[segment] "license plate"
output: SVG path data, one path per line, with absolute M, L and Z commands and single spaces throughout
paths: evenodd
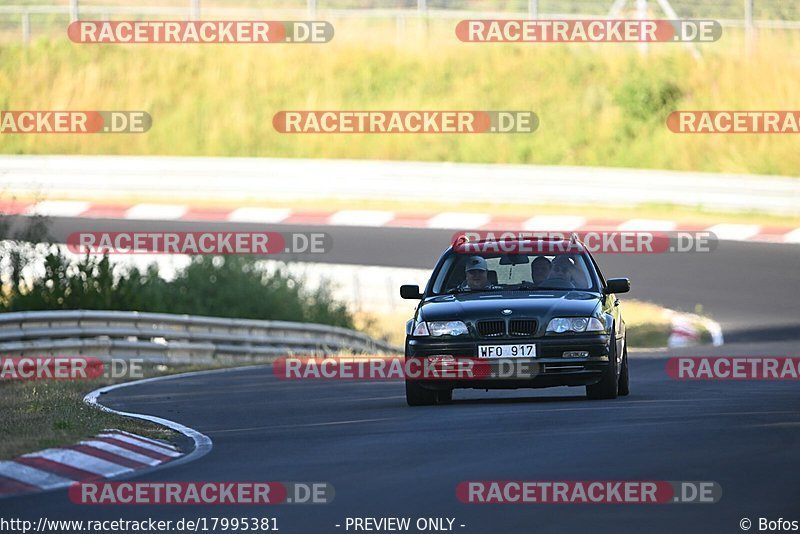
M 516 344 L 512 345 L 478 345 L 478 357 L 483 359 L 500 358 L 529 357 L 536 357 L 536 344 Z

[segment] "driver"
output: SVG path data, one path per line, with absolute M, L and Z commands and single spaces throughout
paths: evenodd
M 574 287 L 572 274 L 575 268 L 575 265 L 572 259 L 567 256 L 560 255 L 555 257 L 552 261 L 551 271 L 548 278 L 548 281 L 552 281 L 572 287 Z
M 462 284 L 457 287 L 461 290 L 482 290 L 496 288 L 488 281 L 488 267 L 485 259 L 479 256 L 473 256 L 467 259 L 465 270 L 466 274 L 466 279 Z
M 551 270 L 551 262 L 546 256 L 538 256 L 531 262 L 531 273 L 533 284 L 539 285 L 549 278 Z

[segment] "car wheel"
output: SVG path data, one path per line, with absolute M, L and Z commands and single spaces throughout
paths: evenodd
M 437 395 L 439 392 L 423 388 L 415 381 L 406 380 L 405 383 L 407 404 L 410 406 L 427 406 L 437 404 Z
M 616 359 L 616 343 L 612 340 L 609 358 L 609 364 L 603 372 L 601 380 L 597 383 L 586 386 L 586 390 L 587 398 L 591 400 L 614 399 L 618 396 L 617 360 Z
M 629 373 L 628 366 L 627 345 L 626 343 L 623 352 L 623 356 L 618 384 L 618 395 L 623 396 L 629 395 Z
M 452 402 L 453 389 L 447 389 L 445 390 L 436 391 L 436 396 L 437 404 L 448 404 Z

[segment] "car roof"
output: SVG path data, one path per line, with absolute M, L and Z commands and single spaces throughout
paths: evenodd
M 479 255 L 483 253 L 495 254 L 499 253 L 536 254 L 573 254 L 587 252 L 586 247 L 574 233 L 569 239 L 546 236 L 541 237 L 537 236 L 518 238 L 467 239 L 464 235 L 460 237 L 452 243 L 448 250 L 457 253 L 472 254 Z M 469 251 L 471 250 L 459 251 L 459 247 L 471 247 L 476 246 L 479 250 Z M 495 248 L 498 250 L 480 251 L 480 247 Z M 533 248 L 538 244 L 547 244 L 542 248 Z

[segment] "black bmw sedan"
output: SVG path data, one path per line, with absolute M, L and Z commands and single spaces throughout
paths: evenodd
M 588 399 L 611 399 L 630 393 L 625 324 L 616 294 L 630 291 L 630 281 L 625 278 L 605 279 L 593 257 L 575 240 L 518 240 L 497 242 L 455 243 L 441 255 L 423 293 L 417 285 L 401 286 L 402 298 L 420 300 L 414 316 L 406 325 L 405 363 L 446 369 L 468 363 L 471 370 L 483 370 L 462 375 L 424 375 L 406 379 L 406 399 L 410 406 L 441 404 L 451 401 L 454 388 L 498 389 L 564 386 L 585 386 Z

